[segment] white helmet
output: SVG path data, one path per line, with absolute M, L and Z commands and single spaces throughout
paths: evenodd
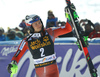
M 33 33 L 34 33 L 34 28 L 30 25 L 33 25 L 31 24 L 39 20 L 41 21 L 42 25 L 42 30 L 40 31 L 43 31 L 44 27 L 41 19 L 38 15 L 32 14 L 33 15 L 28 15 L 25 17 L 25 21 L 27 26 L 30 26 L 30 32 Z
M 31 24 L 41 19 L 40 18 L 38 15 L 33 14 L 32 15 L 28 15 L 25 17 L 25 21 L 30 27 L 31 25 Z

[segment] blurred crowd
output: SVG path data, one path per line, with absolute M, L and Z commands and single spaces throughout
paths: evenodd
M 27 36 L 28 34 L 29 36 L 29 28 L 26 26 L 24 18 L 21 22 L 20 24 L 19 22 L 19 27 L 22 29 L 20 29 L 17 27 L 13 29 L 9 28 L 8 27 L 8 31 L 6 33 L 5 31 L 1 26 L 0 29 L 0 41 L 6 41 L 17 40 L 21 40 Z M 80 23 L 81 29 L 82 27 L 83 36 L 88 36 L 90 39 L 97 38 L 99 37 L 100 39 L 100 23 L 99 22 L 93 23 L 91 20 L 87 19 L 81 19 L 79 23 Z M 54 15 L 52 10 L 49 10 L 47 13 L 46 27 L 44 28 L 51 28 L 52 27 L 53 28 L 58 27 L 65 26 L 66 22 L 67 21 L 58 21 L 58 18 Z M 74 32 L 73 31 L 67 34 L 62 35 L 56 38 L 69 37 L 74 37 Z

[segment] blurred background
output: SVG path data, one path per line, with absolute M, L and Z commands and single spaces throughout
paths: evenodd
M 52 10 L 54 13 L 57 18 L 58 16 L 58 20 L 62 21 L 66 21 L 66 19 L 64 13 L 64 8 L 66 5 L 65 0 L 0 0 L 0 26 L 4 28 L 5 31 L 7 31 L 9 26 L 11 28 L 19 27 L 19 23 L 23 20 L 21 19 L 24 19 L 26 15 L 32 14 L 36 14 L 40 16 L 41 17 L 43 21 L 45 26 L 46 26 L 47 12 L 48 10 Z M 100 13 L 100 0 L 95 0 L 97 1 L 93 0 L 71 0 L 74 5 L 75 5 L 77 9 L 76 11 L 77 11 L 80 18 L 81 19 L 86 19 L 86 18 L 91 20 L 93 23 L 98 22 L 100 22 L 99 17 L 100 19 L 99 11 Z
M 25 19 L 24 21 L 26 15 L 35 14 L 39 15 L 41 18 L 44 24 L 45 29 L 46 28 L 55 27 L 64 26 L 66 22 L 65 14 L 64 9 L 66 7 L 66 3 L 65 0 L 0 0 L 0 32 L 0 41 L 16 40 L 20 40 L 24 38 L 24 37 L 28 35 L 28 32 L 29 30 L 25 23 Z M 100 37 L 100 14 L 99 16 L 100 10 L 100 2 L 99 0 L 93 1 L 95 0 L 71 0 L 72 3 L 74 3 L 77 12 L 79 16 L 79 20 L 80 24 L 83 29 L 83 33 L 85 36 L 89 36 L 91 39 L 96 37 Z M 71 33 L 63 35 L 64 36 L 60 36 L 57 38 L 62 37 L 73 37 L 73 32 L 71 32 Z

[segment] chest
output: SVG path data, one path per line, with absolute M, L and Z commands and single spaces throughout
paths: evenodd
M 30 51 L 33 56 L 34 59 L 36 59 L 47 56 L 54 54 L 54 46 L 53 42 L 50 37 L 49 35 L 46 35 L 38 39 L 33 39 L 29 41 L 28 42 L 28 46 Z

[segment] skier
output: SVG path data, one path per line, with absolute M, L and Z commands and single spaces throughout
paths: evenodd
M 45 30 L 41 19 L 38 15 L 34 15 L 34 14 L 32 15 L 27 15 L 25 19 L 26 22 L 29 27 L 30 25 L 30 35 L 22 40 L 22 41 L 19 46 L 17 51 L 13 57 L 10 64 L 9 63 L 7 68 L 9 73 L 12 73 L 11 68 L 15 68 L 11 65 L 13 64 L 17 66 L 18 63 L 21 58 L 27 49 L 29 49 L 33 57 L 36 74 L 36 77 L 59 77 L 59 73 L 56 61 L 56 56 L 54 50 L 54 42 L 56 37 L 60 35 L 62 35 L 68 33 L 72 31 L 72 28 L 69 22 L 66 22 L 66 23 L 65 27 L 58 27 L 54 29 L 50 28 L 46 29 Z M 43 60 L 44 58 L 44 62 Z

